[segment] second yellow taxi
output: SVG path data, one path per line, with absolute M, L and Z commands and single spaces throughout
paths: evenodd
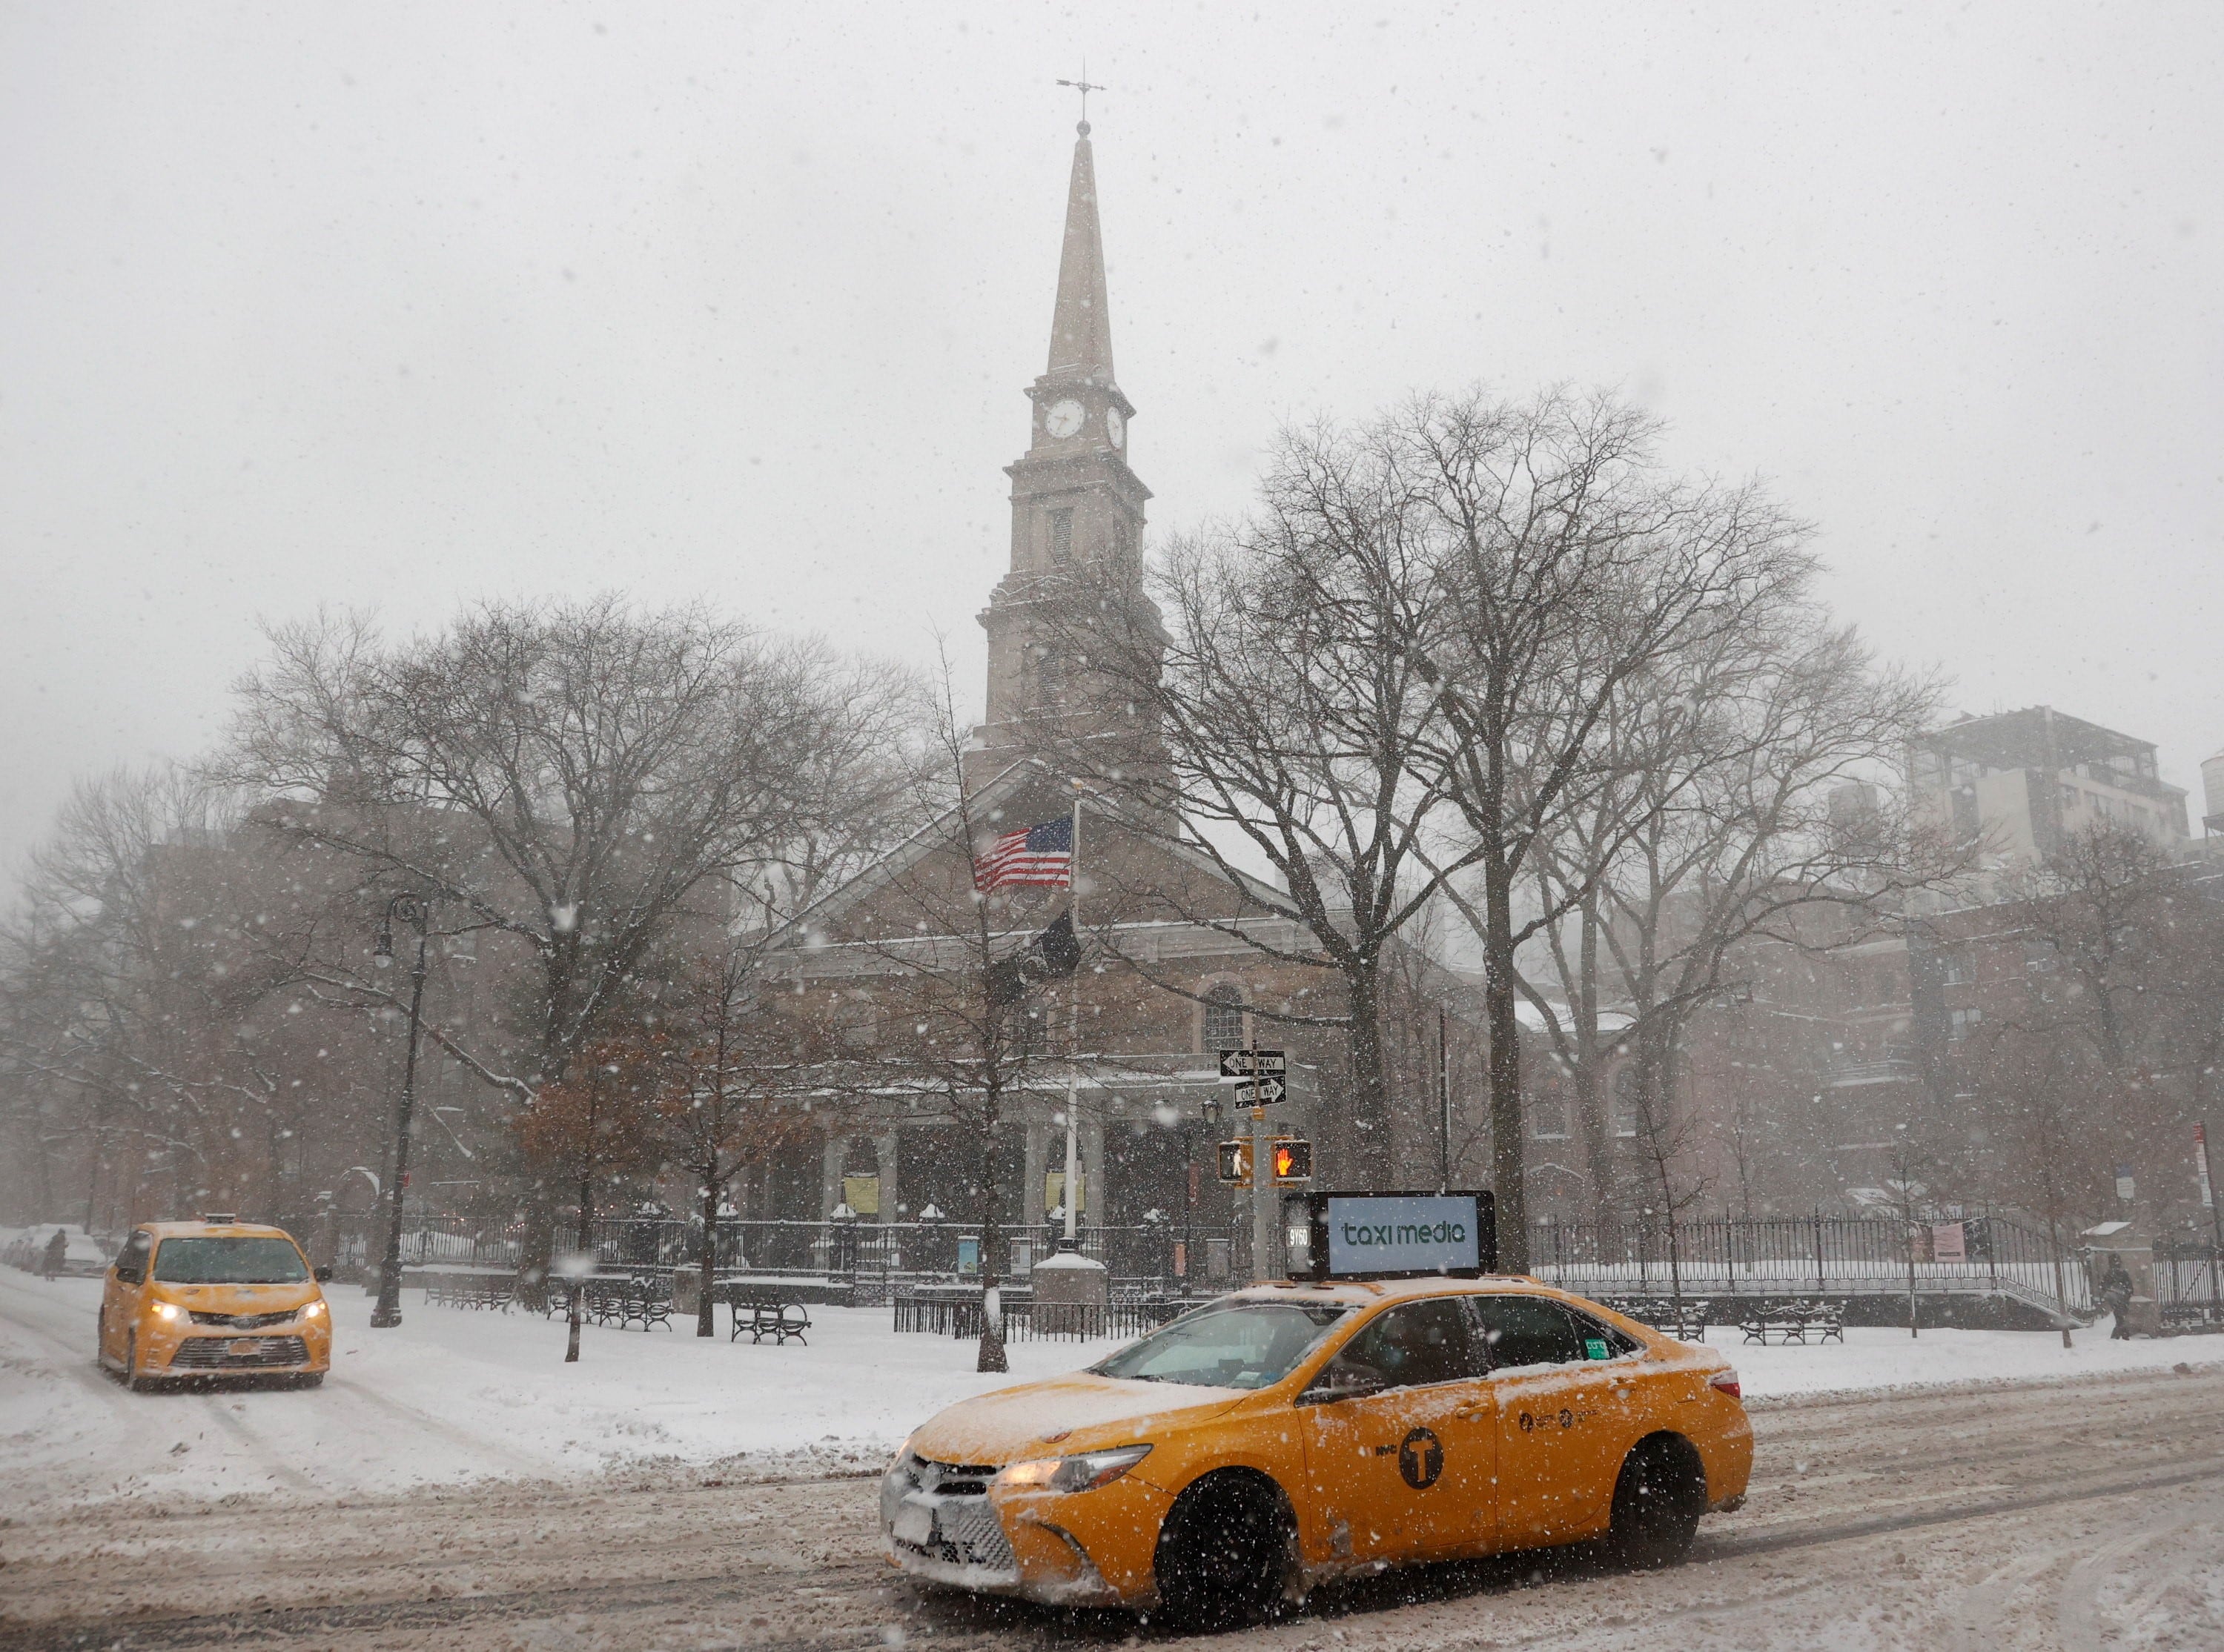
M 313 1270 L 292 1237 L 280 1227 L 247 1223 L 224 1212 L 193 1221 L 148 1222 L 132 1231 L 107 1273 L 97 1330 L 98 1359 L 136 1389 L 147 1390 L 174 1379 L 282 1374 L 300 1386 L 321 1384 L 331 1360 L 331 1315 L 319 1283 L 330 1271 Z
M 912 1434 L 883 1479 L 881 1521 L 891 1560 L 921 1581 L 1052 1603 L 1130 1606 L 1201 1626 L 1254 1621 L 1324 1579 L 1361 1570 L 1604 1539 L 1628 1563 L 1657 1567 L 1683 1557 L 1702 1515 L 1742 1500 L 1753 1444 L 1736 1374 L 1723 1357 L 1527 1278 L 1437 1278 L 1254 1286 L 1190 1313 L 1077 1374 L 1001 1390 L 951 1407 Z

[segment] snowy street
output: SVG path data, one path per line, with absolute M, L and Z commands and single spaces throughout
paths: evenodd
M 93 1282 L 44 1283 L 0 1271 L 0 1482 L 9 1488 L 0 1556 L 0 1647 L 198 1645 L 250 1636 L 256 1643 L 356 1648 L 1019 1646 L 1127 1639 L 1128 1619 L 987 1608 L 913 1594 L 874 1553 L 872 1472 L 910 1421 L 995 1380 L 970 1372 L 970 1345 L 887 1334 L 884 1313 L 828 1311 L 809 1351 L 636 1333 L 591 1333 L 581 1366 L 560 1365 L 560 1326 L 419 1305 L 397 1334 L 373 1338 L 360 1296 L 339 1292 L 343 1351 L 324 1390 L 130 1396 L 90 1364 Z M 1667 1575 L 1621 1576 L 1582 1557 L 1441 1569 L 1319 1593 L 1299 1617 L 1245 1640 L 1286 1649 L 1653 1645 L 1664 1622 L 1690 1647 L 2200 1647 L 2224 1640 L 2224 1371 L 2202 1339 L 2112 1345 L 2089 1332 L 2069 1355 L 2043 1336 L 1930 1333 L 1914 1348 L 1887 1333 L 1855 1331 L 1850 1348 L 1745 1350 L 1760 1452 L 1748 1508 L 1705 1523 L 1693 1564 Z M 1016 1377 L 1048 1372 L 1094 1356 L 1067 1344 L 1015 1347 Z M 1962 1385 L 1873 1392 L 1879 1383 L 1961 1377 Z M 2040 1379 L 2010 1387 L 1965 1379 L 2011 1374 Z

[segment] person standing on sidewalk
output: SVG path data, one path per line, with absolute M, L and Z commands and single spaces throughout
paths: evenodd
M 66 1230 L 58 1227 L 44 1247 L 42 1259 L 42 1272 L 45 1278 L 50 1281 L 59 1277 L 66 1258 L 67 1242 Z

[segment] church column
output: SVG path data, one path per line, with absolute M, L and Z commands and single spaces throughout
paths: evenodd
M 898 1221 L 898 1163 L 900 1131 L 892 1128 L 875 1138 L 878 1163 L 880 1220 L 883 1222 Z
M 824 1144 L 822 1164 L 822 1195 L 819 1207 L 822 1220 L 831 1218 L 835 1207 L 843 1201 L 842 1180 L 847 1163 L 848 1142 L 846 1136 L 830 1137 Z
M 1083 1100 L 1078 1146 L 1084 1202 L 1084 1220 L 1100 1226 L 1109 1219 L 1104 1175 L 1104 1127 L 1103 1109 L 1110 1105 L 1110 1092 L 1100 1088 Z
M 1045 1182 L 1049 1165 L 1051 1125 L 1039 1108 L 1031 1106 L 1025 1127 L 1024 1220 L 1031 1231 L 1039 1233 L 1046 1219 Z

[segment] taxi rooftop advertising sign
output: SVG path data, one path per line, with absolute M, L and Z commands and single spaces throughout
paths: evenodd
M 1432 1275 L 1475 1275 L 1495 1271 L 1497 1248 L 1492 1195 L 1484 1190 L 1442 1193 L 1399 1192 L 1315 1193 L 1305 1196 L 1307 1271 L 1315 1280 L 1399 1277 Z

